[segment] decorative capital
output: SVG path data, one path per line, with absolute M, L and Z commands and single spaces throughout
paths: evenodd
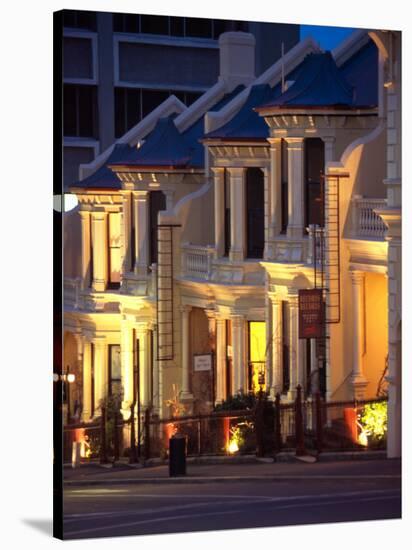
M 351 278 L 354 285 L 359 285 L 363 283 L 365 277 L 365 273 L 361 271 L 355 270 L 351 270 L 353 271 L 350 271 Z

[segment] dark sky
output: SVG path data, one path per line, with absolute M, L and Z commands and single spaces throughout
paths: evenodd
M 334 48 L 350 35 L 355 29 L 352 28 L 340 27 L 314 26 L 310 25 L 301 25 L 301 39 L 311 36 L 319 43 L 322 49 L 330 50 Z

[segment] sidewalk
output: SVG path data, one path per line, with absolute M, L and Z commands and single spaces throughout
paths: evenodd
M 147 466 L 119 463 L 114 466 L 108 465 L 102 466 L 97 463 L 89 464 L 83 464 L 76 469 L 64 467 L 64 483 L 65 487 L 96 485 L 109 485 L 151 483 L 199 483 L 245 481 L 280 481 L 304 479 L 308 480 L 337 479 L 350 479 L 362 477 L 363 479 L 390 478 L 400 478 L 400 460 L 387 460 L 383 455 L 378 456 L 375 452 L 372 457 L 365 456 L 367 453 L 360 453 L 362 457 L 352 455 L 352 460 L 344 461 L 334 453 L 336 459 L 309 463 L 302 462 L 298 460 L 291 462 L 275 462 L 261 461 L 255 457 L 249 457 L 249 462 L 242 462 L 230 460 L 213 462 L 213 457 L 209 457 L 209 462 L 188 459 L 186 471 L 188 475 L 180 477 L 169 477 L 168 463 Z

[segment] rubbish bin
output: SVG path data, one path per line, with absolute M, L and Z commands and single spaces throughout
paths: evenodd
M 169 477 L 181 476 L 186 475 L 186 437 L 180 434 L 176 434 L 169 439 Z

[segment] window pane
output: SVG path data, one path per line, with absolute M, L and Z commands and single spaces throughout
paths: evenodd
M 131 33 L 136 33 L 140 32 L 139 29 L 139 20 L 140 16 L 135 14 L 127 14 L 123 16 L 124 18 L 123 27 L 124 25 L 124 32 Z
M 258 168 L 248 168 L 246 174 L 246 209 L 247 221 L 247 257 L 252 258 L 262 258 L 264 247 L 264 179 L 262 170 Z
M 230 203 L 230 183 L 228 174 L 225 168 L 224 177 L 224 242 L 224 256 L 228 256 L 230 249 L 231 245 L 230 238 L 231 234 Z
M 114 13 L 113 16 L 113 31 L 116 32 L 123 32 L 124 30 L 124 14 Z
M 208 38 L 212 38 L 212 25 L 210 19 L 192 18 L 186 18 L 186 36 Z
M 266 327 L 265 322 L 250 321 L 249 324 L 249 352 L 250 374 L 250 389 L 254 392 L 258 392 L 261 386 L 264 392 L 266 387 L 264 382 L 265 364 L 266 340 Z
M 150 261 L 151 264 L 157 262 L 158 244 L 157 234 L 158 212 L 166 209 L 166 197 L 162 191 L 151 191 L 150 194 Z
M 199 98 L 202 94 L 203 93 L 193 93 L 187 92 L 186 95 L 186 105 L 188 106 L 190 105 Z
M 77 136 L 76 111 L 76 86 L 70 85 L 64 85 L 63 98 L 64 107 L 63 108 L 64 114 L 63 112 L 64 118 L 63 122 L 64 132 L 65 136 Z
M 77 27 L 79 28 L 86 29 L 94 31 L 96 30 L 96 13 L 84 11 L 78 11 L 77 14 Z
M 74 28 L 76 25 L 76 19 L 75 12 L 72 10 L 63 10 L 63 23 L 64 27 L 69 27 Z
M 148 114 L 170 96 L 168 91 L 150 90 L 142 90 L 142 116 L 144 117 Z
M 95 137 L 96 133 L 95 123 L 96 119 L 95 114 L 97 109 L 95 88 L 90 86 L 78 86 L 79 102 L 79 130 L 78 135 L 82 137 Z
M 120 345 L 109 345 L 109 386 L 111 395 L 120 395 L 121 391 L 121 374 Z
M 321 196 L 321 174 L 324 170 L 324 144 L 322 140 L 318 138 L 310 138 L 305 140 L 305 170 L 306 178 L 305 201 L 306 205 L 305 212 L 305 225 L 314 224 L 323 225 L 323 206 Z
M 182 17 L 170 17 L 170 26 L 171 32 L 169 33 L 173 36 L 183 36 L 184 34 L 184 18 Z
M 120 213 L 109 213 L 109 263 L 110 261 L 109 270 L 109 283 L 120 283 L 121 265 L 122 262 L 120 244 L 120 232 L 121 234 L 120 225 Z
M 126 121 L 126 130 L 128 130 L 140 121 L 140 112 L 141 108 L 140 106 L 141 102 L 140 98 L 141 96 L 141 89 L 126 89 L 127 100 Z
M 125 94 L 126 90 L 123 88 L 115 88 L 115 138 L 121 137 L 125 133 L 126 129 L 126 103 Z
M 281 232 L 286 233 L 288 222 L 288 161 L 287 142 L 282 139 L 281 144 Z
M 141 15 L 141 32 L 144 33 L 156 34 L 169 35 L 169 18 L 166 16 L 157 16 Z

